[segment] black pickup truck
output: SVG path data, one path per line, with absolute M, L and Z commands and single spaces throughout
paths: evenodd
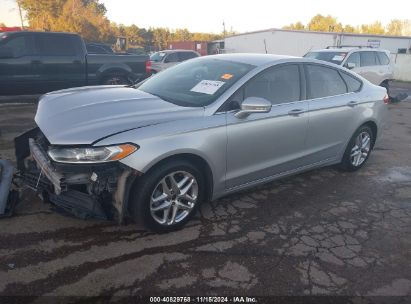
M 70 33 L 38 32 L 23 31 L 15 32 L 0 33 L 0 95 L 11 95 L 38 94 L 61 89 L 90 85 L 109 84 L 130 84 L 143 79 L 149 74 L 148 56 L 144 55 L 92 54 L 88 54 L 83 39 L 78 35 Z

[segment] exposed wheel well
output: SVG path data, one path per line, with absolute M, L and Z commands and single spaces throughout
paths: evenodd
M 390 79 L 386 79 L 382 81 L 379 86 L 384 86 L 382 85 L 388 84 L 389 80 Z
M 378 129 L 376 123 L 372 121 L 369 121 L 365 123 L 361 126 L 366 126 L 370 127 L 373 133 L 373 137 L 372 146 L 374 146 L 377 136 L 377 133 Z
M 183 160 L 188 161 L 204 172 L 204 177 L 206 181 L 207 186 L 206 193 L 206 200 L 210 200 L 212 196 L 213 190 L 213 178 L 211 169 L 207 162 L 201 157 L 197 155 L 188 153 L 184 153 L 182 154 L 178 154 L 170 156 L 160 161 L 150 168 L 148 172 L 155 169 L 159 166 L 167 162 L 178 160 Z

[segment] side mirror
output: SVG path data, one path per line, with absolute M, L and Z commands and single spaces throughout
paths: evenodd
M 272 105 L 269 101 L 263 98 L 255 97 L 248 97 L 242 102 L 240 111 L 238 111 L 235 115 L 235 117 L 240 118 L 244 118 L 253 113 L 266 113 L 270 112 Z
M 0 47 L 0 59 L 5 59 L 14 58 L 13 50 L 11 48 L 7 47 Z
M 353 62 L 348 62 L 346 65 L 346 66 L 348 69 L 352 69 L 356 67 L 356 64 Z

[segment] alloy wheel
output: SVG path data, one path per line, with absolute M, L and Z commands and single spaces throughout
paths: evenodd
M 198 196 L 198 183 L 193 175 L 184 171 L 176 171 L 164 176 L 155 187 L 150 199 L 150 211 L 153 218 L 158 224 L 169 226 L 180 222 L 189 215 L 197 202 Z
M 369 133 L 367 132 L 361 132 L 356 138 L 354 143 L 354 147 L 351 150 L 350 158 L 351 162 L 352 165 L 356 167 L 360 166 L 367 158 L 370 151 L 371 145 L 371 137 Z

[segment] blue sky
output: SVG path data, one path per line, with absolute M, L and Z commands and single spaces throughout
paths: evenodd
M 100 0 L 105 4 L 108 11 L 107 16 L 112 21 L 128 25 L 134 23 L 140 27 L 154 27 L 187 28 L 192 31 L 220 33 L 223 28 L 222 24 L 224 19 L 228 31 L 231 27 L 236 31 L 243 32 L 282 26 L 293 22 L 300 21 L 307 23 L 313 15 L 318 13 L 325 14 L 330 14 L 338 18 L 340 22 L 355 25 L 380 21 L 385 25 L 390 20 L 395 18 L 402 19 L 411 19 L 411 0 L 374 1 L 370 0 L 346 0 L 342 1 L 330 0 L 284 0 L 280 1 L 258 0 L 249 1 L 221 0 L 206 0 L 199 1 L 191 0 L 157 0 L 153 1 L 121 0 Z M 16 8 L 15 0 L 0 0 L 0 22 L 5 22 L 7 26 L 19 25 L 18 12 Z

